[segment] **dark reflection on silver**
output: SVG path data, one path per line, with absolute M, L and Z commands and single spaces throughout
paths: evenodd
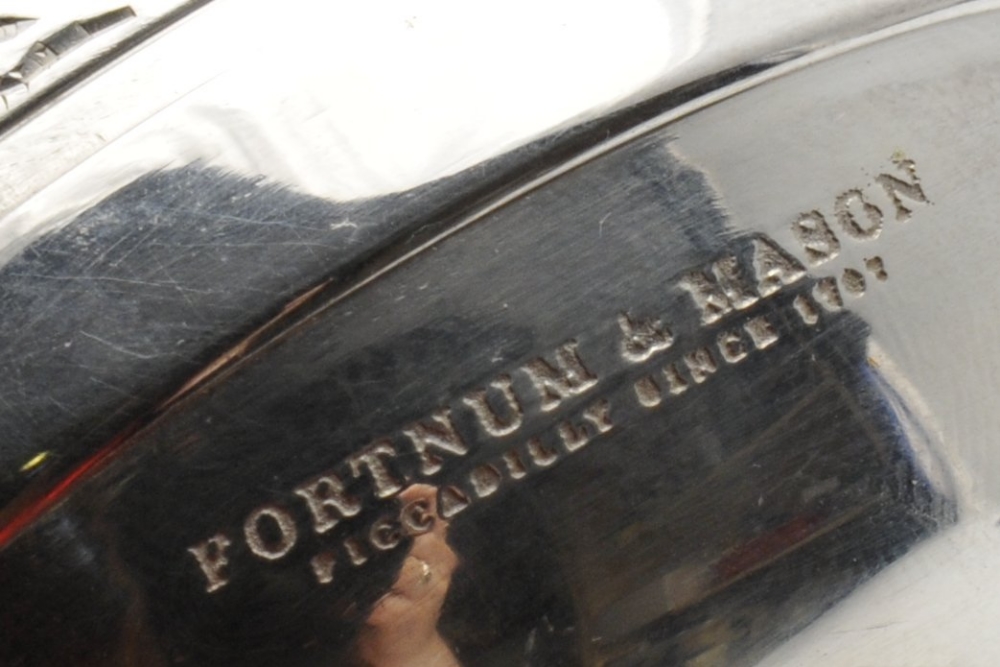
M 499 210 L 298 326 L 166 413 L 100 474 L 0 554 L 5 623 L 14 629 L 0 656 L 13 664 L 107 664 L 111 655 L 150 665 L 398 665 L 427 647 L 443 665 L 751 665 L 920 540 L 956 517 L 949 489 L 931 482 L 914 457 L 912 438 L 926 436 L 866 359 L 868 326 L 850 311 L 826 312 L 807 325 L 792 304 L 816 282 L 803 278 L 706 326 L 677 281 L 688 271 L 705 270 L 727 252 L 749 267 L 751 249 L 774 240 L 731 230 L 706 177 L 671 153 L 669 137 L 657 133 L 591 162 Z M 778 334 L 764 341 L 744 336 L 744 357 L 681 367 L 685 387 L 652 409 L 637 402 L 634 386 L 647 373 L 694 350 L 715 348 L 719 333 L 764 317 Z M 669 321 L 673 343 L 643 367 L 620 360 L 621 313 Z M 408 534 L 395 523 L 378 526 L 428 489 L 458 489 L 470 503 L 458 514 L 435 511 L 436 533 Z M 490 434 L 461 397 L 508 376 L 520 415 L 515 431 Z M 432 421 L 446 408 L 467 452 L 438 450 L 434 467 L 405 446 L 407 425 Z M 568 390 L 547 407 L 527 367 L 556 350 L 575 350 L 583 366 Z M 328 470 L 344 481 L 340 521 L 320 534 L 297 489 Z M 186 169 L 157 177 L 204 192 L 257 186 L 206 170 Z M 263 189 L 286 212 L 328 205 L 294 193 Z M 373 441 L 387 451 L 383 478 L 371 464 L 345 464 Z M 146 207 L 142 181 L 101 206 Z M 224 536 L 225 552 L 193 557 L 212 535 Z M 590 441 L 571 448 L 561 424 L 576 424 Z M 607 400 L 606 432 L 589 409 Z M 174 298 L 169 267 L 161 265 L 162 288 Z M 90 339 L 107 347 L 113 332 L 94 331 Z M 135 248 L 162 263 L 153 244 Z M 239 218 L 221 205 L 212 219 Z M 45 642 L 55 632 L 80 642 Z M 407 604 L 426 588 L 425 603 Z M 204 564 L 224 553 L 225 565 Z
M 672 92 L 562 131 L 461 172 L 450 156 L 361 191 L 411 190 L 342 202 L 307 195 L 329 177 L 355 163 L 377 175 L 384 162 L 310 159 L 352 144 L 318 141 L 305 159 L 291 138 L 313 137 L 307 118 L 330 98 L 253 88 L 254 116 L 224 102 L 235 81 L 222 77 L 55 182 L 49 180 L 92 152 L 87 148 L 0 193 L 5 202 L 28 202 L 8 220 L 25 234 L 4 251 L 0 280 L 0 665 L 65 665 L 627 666 L 793 664 L 991 664 L 996 550 L 992 328 L 998 303 L 991 151 L 995 148 L 995 5 L 971 3 L 953 12 L 797 61 L 794 49 Z M 296 182 L 297 169 L 268 171 L 268 154 L 332 168 Z M 131 171 L 119 162 L 162 143 L 176 152 Z M 263 118 L 304 121 L 289 135 L 254 126 Z M 26 162 L 32 133 L 5 135 Z M 68 204 L 60 196 L 101 180 L 110 180 Z M 220 152 L 251 142 L 255 161 Z M 211 135 L 236 118 L 220 145 Z

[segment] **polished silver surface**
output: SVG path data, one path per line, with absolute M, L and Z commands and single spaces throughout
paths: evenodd
M 8 3 L 2 10 L 24 13 L 0 15 L 0 118 L 7 127 L 22 121 L 91 75 L 200 6 L 208 0 L 140 0 L 132 4 L 110 4 L 105 0 L 70 2 L 58 0 L 36 0 L 32 2 Z
M 997 224 L 993 223 L 1000 13 L 995 3 L 652 3 L 482 7 L 391 4 L 340 9 L 216 1 L 158 28 L 89 72 L 66 65 L 71 87 L 0 127 L 2 217 L 0 427 L 0 660 L 3 664 L 392 665 L 995 665 L 1000 653 L 992 628 L 1000 586 L 1000 457 L 996 449 Z M 18 7 L 0 34 L 35 45 L 55 33 Z

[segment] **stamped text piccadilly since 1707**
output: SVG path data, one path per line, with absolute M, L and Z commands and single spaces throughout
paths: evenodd
M 536 357 L 418 420 L 357 450 L 331 469 L 303 481 L 290 491 L 307 510 L 311 525 L 301 527 L 288 509 L 275 502 L 256 507 L 246 516 L 240 537 L 219 533 L 187 549 L 203 576 L 208 593 L 224 588 L 240 571 L 228 552 L 235 539 L 243 539 L 250 552 L 264 563 L 279 562 L 295 548 L 304 529 L 322 534 L 360 514 L 364 500 L 348 494 L 346 481 L 367 476 L 374 496 L 385 501 L 398 495 L 407 483 L 395 472 L 392 461 L 403 454 L 417 457 L 420 477 L 430 482 L 452 461 L 467 456 L 477 438 L 514 440 L 526 417 L 524 397 L 515 390 L 514 375 L 519 373 L 536 394 L 531 403 L 540 414 L 553 419 L 548 432 L 525 439 L 471 470 L 465 483 L 439 486 L 437 510 L 446 520 L 495 494 L 503 486 L 542 472 L 615 429 L 611 398 L 599 395 L 600 375 L 583 357 L 576 341 L 570 339 L 548 355 Z M 782 334 L 766 314 L 739 318 L 739 313 L 795 284 L 797 292 L 790 306 L 805 325 L 814 327 L 825 313 L 843 309 L 843 294 L 861 298 L 870 280 L 885 281 L 889 274 L 880 255 L 865 258 L 863 267 L 846 269 L 838 276 L 812 276 L 804 266 L 819 267 L 839 254 L 843 241 L 865 243 L 877 240 L 886 224 L 885 210 L 892 207 L 896 224 L 906 222 L 914 215 L 909 206 L 929 203 L 911 160 L 898 160 L 898 175 L 880 173 L 871 188 L 849 188 L 834 199 L 832 223 L 819 209 L 800 214 L 791 227 L 804 263 L 768 237 L 756 236 L 742 241 L 751 247 L 731 248 L 709 264 L 682 272 L 674 288 L 688 294 L 703 327 L 720 327 L 714 345 L 697 345 L 685 350 L 668 323 L 622 310 L 617 318 L 617 358 L 622 366 L 637 368 L 640 376 L 632 384 L 631 397 L 644 409 L 654 410 L 673 398 L 709 381 L 722 366 L 736 364 L 773 346 Z M 317 583 L 330 583 L 340 562 L 354 568 L 365 563 L 372 552 L 395 549 L 405 537 L 429 531 L 435 519 L 424 502 L 415 502 L 375 521 L 365 530 L 344 540 L 339 550 L 322 551 L 310 560 Z M 453 410 L 469 410 L 481 434 L 462 433 L 452 420 Z M 586 406 L 566 414 L 565 402 Z M 575 399 L 591 394 L 594 400 Z

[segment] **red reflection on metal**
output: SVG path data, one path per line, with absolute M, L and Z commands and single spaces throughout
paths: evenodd
M 809 539 L 823 525 L 823 517 L 812 515 L 804 515 L 795 518 L 773 530 L 739 545 L 716 563 L 715 568 L 718 578 L 723 581 L 733 579 L 756 569 Z
M 27 501 L 13 516 L 7 524 L 0 527 L 0 549 L 4 548 L 40 516 L 63 500 L 83 480 L 97 472 L 115 457 L 138 428 L 132 427 L 121 434 L 84 461 L 66 475 L 52 488 L 42 495 Z

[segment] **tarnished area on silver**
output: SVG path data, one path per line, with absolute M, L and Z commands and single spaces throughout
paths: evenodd
M 991 629 L 1000 600 L 1000 493 L 992 345 L 1000 310 L 993 215 L 1000 15 L 993 3 L 845 3 L 837 15 L 776 3 L 733 10 L 702 3 L 635 3 L 616 16 L 588 7 L 538 17 L 539 32 L 524 27 L 523 53 L 497 67 L 481 14 L 389 7 L 357 11 L 352 25 L 319 20 L 262 48 L 251 29 L 216 49 L 195 38 L 242 16 L 248 27 L 272 13 L 218 0 L 64 99 L 9 129 L 0 142 L 34 165 L 42 137 L 69 145 L 64 160 L 0 188 L 2 212 L 0 427 L 0 663 L 18 665 L 353 665 L 375 667 L 758 665 L 993 665 L 1000 651 Z M 56 128 L 124 92 L 133 73 L 166 61 L 182 45 L 207 66 L 191 70 L 100 123 L 109 135 L 73 143 Z M 400 54 L 390 68 L 327 57 L 320 33 L 354 51 L 378 34 Z M 732 27 L 778 9 L 797 10 L 768 37 Z M 461 92 L 429 62 L 480 73 Z M 661 48 L 621 37 L 669 27 L 674 39 Z M 36 27 L 12 17 L 2 30 L 25 41 Z M 299 44 L 294 68 L 279 57 L 283 38 Z M 621 38 L 596 56 L 587 35 Z M 534 91 L 535 111 L 521 110 L 524 91 Z M 523 26 L 515 11 L 493 21 Z M 578 54 L 584 77 L 561 57 Z

